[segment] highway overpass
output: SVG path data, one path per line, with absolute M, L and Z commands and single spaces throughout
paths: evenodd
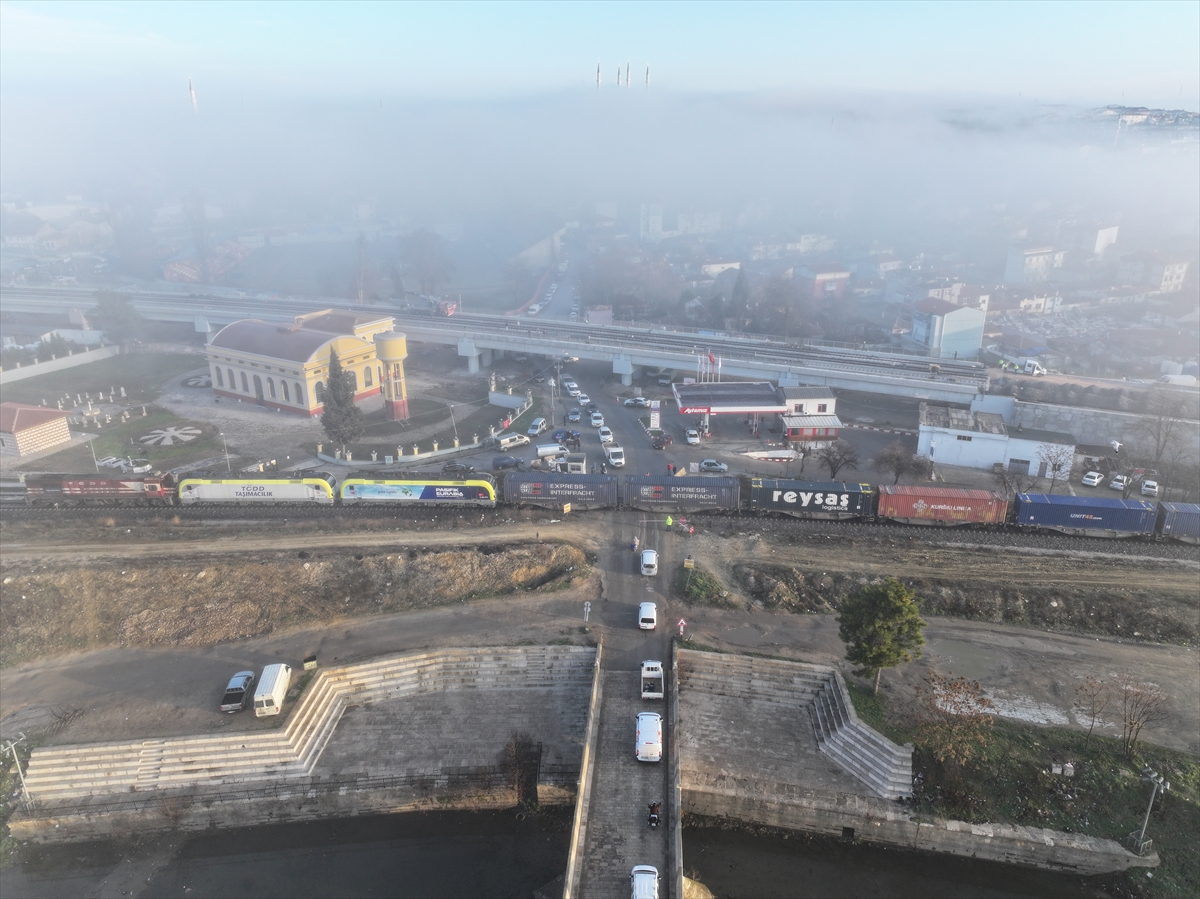
M 775 381 L 784 386 L 813 385 L 950 402 L 966 402 L 987 387 L 985 367 L 973 362 L 938 360 L 906 355 L 803 345 L 767 339 L 661 327 L 608 326 L 533 317 L 461 314 L 448 318 L 374 305 L 367 310 L 392 314 L 410 340 L 453 346 L 473 372 L 504 354 L 568 355 L 609 364 L 627 385 L 643 366 L 669 367 L 690 375 L 709 354 L 721 359 L 721 375 Z M 181 291 L 130 291 L 135 307 L 148 319 L 194 323 L 199 330 L 209 330 L 242 318 L 289 320 L 298 314 L 330 306 L 347 307 L 346 301 L 335 298 L 297 298 L 247 294 L 225 289 L 200 295 Z M 93 306 L 94 291 L 82 288 L 13 288 L 0 289 L 0 311 L 46 313 Z

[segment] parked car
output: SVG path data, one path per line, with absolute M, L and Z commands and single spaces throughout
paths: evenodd
M 627 407 L 634 407 L 641 408 L 649 405 L 649 401 L 643 397 L 635 397 L 631 398 L 628 398 L 623 401 L 623 405 Z
M 727 472 L 729 467 L 727 464 L 714 459 L 705 459 L 699 463 L 699 469 L 701 472 L 718 473 L 723 473 Z
M 1141 495 L 1157 497 L 1159 493 L 1159 486 L 1155 480 L 1144 480 L 1141 486 Z
M 1118 490 L 1122 491 L 1128 487 L 1132 480 L 1131 477 L 1124 475 L 1117 475 L 1110 481 L 1109 485 L 1110 489 Z
M 1101 472 L 1091 471 L 1082 476 L 1081 483 L 1083 486 L 1094 487 L 1098 486 L 1104 481 L 1104 476 Z
M 253 696 L 251 691 L 255 681 L 255 675 L 253 671 L 241 671 L 234 675 L 227 684 L 220 706 L 220 712 L 233 713 L 244 709 L 248 700 Z
M 700 445 L 700 435 L 698 431 L 693 429 L 688 429 L 685 433 L 685 437 L 687 445 Z
M 580 409 L 575 407 L 568 412 L 568 421 L 572 423 L 580 422 L 582 417 L 582 413 Z
M 462 462 L 453 461 L 445 464 L 442 469 L 443 474 L 465 475 L 475 471 L 474 467 Z
M 511 468 L 517 468 L 522 464 L 522 460 L 518 458 L 506 455 L 502 455 L 493 458 L 491 465 L 493 470 L 503 470 Z
M 614 439 L 614 435 L 610 428 L 605 426 L 599 428 L 598 435 L 600 443 L 605 444 L 612 443 Z
M 549 425 L 547 421 L 544 417 L 539 417 L 533 421 L 527 431 L 528 436 L 532 438 L 538 437 L 548 429 Z
M 652 439 L 652 448 L 661 450 L 673 443 L 673 438 L 668 434 L 662 434 Z
M 591 414 L 590 421 L 591 426 L 595 428 L 599 428 L 604 426 L 604 419 L 602 413 L 596 411 Z

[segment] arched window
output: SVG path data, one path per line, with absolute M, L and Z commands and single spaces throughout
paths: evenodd
M 228 385 L 231 390 L 236 390 L 236 382 L 234 373 L 231 368 L 227 369 L 228 381 Z
M 290 395 L 288 383 L 284 380 L 281 379 L 281 385 L 283 397 L 283 401 L 291 403 Z
M 249 383 L 245 372 L 241 372 L 241 379 L 242 391 L 246 393 L 250 393 Z
M 222 371 L 219 367 L 214 367 L 216 377 L 217 387 L 224 387 L 224 380 L 223 376 Z
M 262 379 L 258 374 L 253 375 L 254 390 L 257 402 L 261 404 L 264 398 L 264 393 Z
M 357 374 L 352 370 L 347 370 L 345 374 L 350 385 L 352 392 L 357 392 L 358 388 L 358 383 Z
M 372 367 L 369 365 L 364 367 L 363 374 L 364 382 L 364 387 L 373 387 L 373 376 Z
M 317 381 L 314 387 L 314 392 L 316 400 L 319 404 L 324 402 L 325 387 L 323 381 Z
M 270 398 L 275 399 L 276 397 L 276 390 L 274 382 L 272 378 L 267 378 L 267 390 Z
M 307 401 L 305 398 L 304 386 L 299 382 L 295 382 L 295 400 L 298 405 L 307 407 Z

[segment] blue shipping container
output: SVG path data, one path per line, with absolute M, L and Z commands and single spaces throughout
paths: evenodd
M 1153 534 L 1157 515 L 1155 504 L 1139 500 L 1110 498 L 1033 494 L 1016 494 L 1016 522 L 1020 526 L 1052 529 L 1071 534 L 1115 537 Z
M 1200 543 L 1200 505 L 1187 503 L 1164 503 L 1160 504 L 1161 535 L 1165 538 L 1169 538 L 1191 543 Z
M 751 482 L 751 507 L 759 511 L 775 511 L 804 518 L 841 519 L 871 515 L 872 488 L 858 483 L 842 482 L 816 482 L 762 478 L 754 478 Z
M 569 503 L 574 510 L 618 505 L 618 493 L 617 478 L 612 475 L 595 475 L 524 472 L 508 472 L 504 478 L 504 498 L 507 503 L 535 505 L 558 509 Z
M 723 477 L 673 477 L 627 476 L 624 480 L 624 502 L 628 507 L 649 510 L 697 511 L 707 509 L 738 510 L 740 502 L 740 482 L 737 478 Z

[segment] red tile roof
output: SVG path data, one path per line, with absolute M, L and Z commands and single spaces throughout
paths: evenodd
M 7 433 L 13 433 L 42 425 L 49 422 L 69 417 L 69 413 L 61 410 L 12 402 L 0 403 L 0 431 Z

